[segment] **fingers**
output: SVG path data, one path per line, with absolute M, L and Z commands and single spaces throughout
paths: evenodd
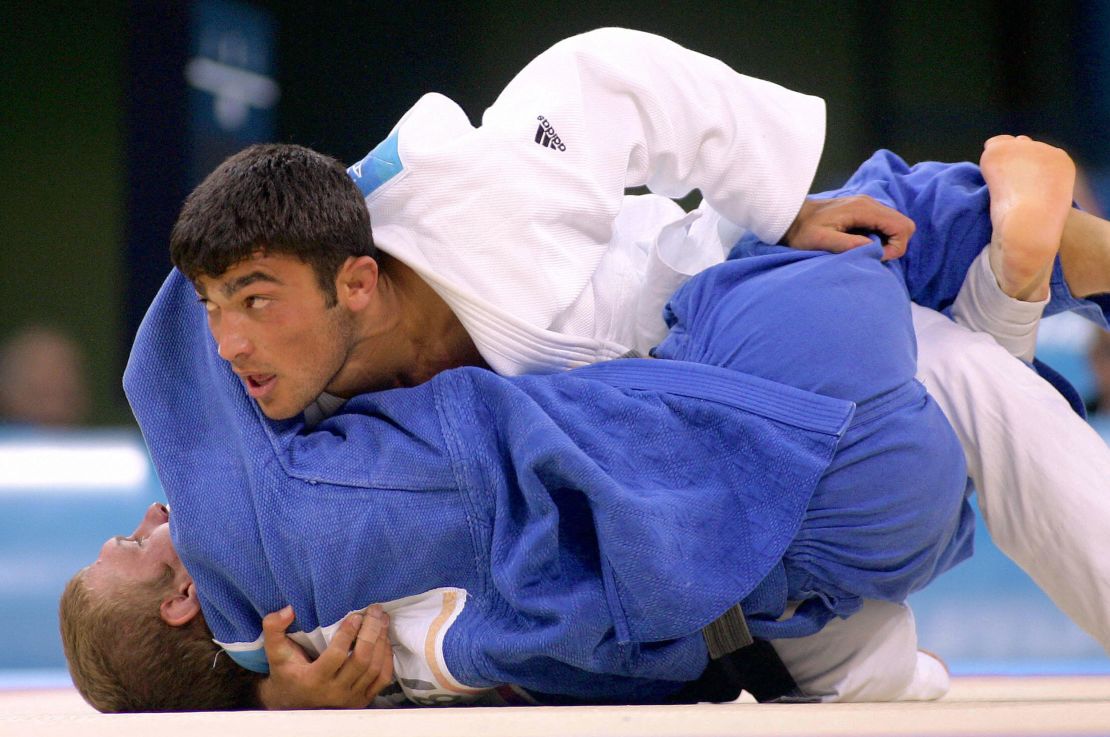
M 814 240 L 814 250 L 820 250 L 835 253 L 840 253 L 871 243 L 870 237 L 856 233 L 841 232 L 836 230 L 829 229 L 822 232 L 819 239 Z
M 916 227 L 909 217 L 865 195 L 854 195 L 840 198 L 807 200 L 789 229 L 782 242 L 793 247 L 808 250 L 821 250 L 838 253 L 870 243 L 867 232 L 881 234 L 883 241 L 884 260 L 903 256 Z
M 388 618 L 380 606 L 374 605 L 364 614 L 354 612 L 343 619 L 327 647 L 315 661 L 311 661 L 303 650 L 286 635 L 295 618 L 291 606 L 272 613 L 263 620 L 264 646 L 271 666 L 269 678 L 265 679 L 259 692 L 264 704 L 269 708 L 362 708 L 368 705 L 393 679 L 392 653 L 388 638 Z
M 840 228 L 846 230 L 863 231 L 871 231 L 882 234 L 882 260 L 898 259 L 905 254 L 910 239 L 917 229 L 917 225 L 905 215 L 865 195 L 855 195 L 842 201 L 845 211 L 841 213 Z
M 372 655 L 369 662 L 362 672 L 359 678 L 352 687 L 353 691 L 362 695 L 366 703 L 370 703 L 381 691 L 393 681 L 393 655 L 391 646 L 384 630 L 382 635 L 374 642 Z
M 352 690 L 362 694 L 367 693 L 372 684 L 376 682 L 388 656 L 390 667 L 392 663 L 392 655 L 388 639 L 388 617 L 379 605 L 375 605 L 368 608 L 362 627 L 357 637 L 354 649 L 345 667 L 353 676 Z
M 351 683 L 351 688 L 363 693 L 375 674 L 367 672 L 373 667 L 373 663 L 376 644 L 382 636 L 384 629 L 381 618 L 382 614 L 380 608 L 375 612 L 372 606 L 366 613 L 347 662 L 344 666 L 346 680 Z
M 898 247 L 886 244 L 882 246 L 883 252 L 882 261 L 887 261 L 899 258 L 905 253 L 905 246 Z
M 381 653 L 381 666 L 378 672 L 378 676 L 373 682 L 366 693 L 368 703 L 378 696 L 379 693 L 393 681 L 394 672 L 393 667 L 393 655 L 391 646 L 387 638 L 383 637 L 380 641 L 379 645 Z
M 314 668 L 323 676 L 338 676 L 340 680 L 353 681 L 353 678 L 343 679 L 340 673 L 341 669 L 346 665 L 354 642 L 364 622 L 364 618 L 362 614 L 356 612 L 348 615 L 341 623 L 330 643 L 314 664 Z
M 904 254 L 909 241 L 916 229 L 913 220 L 900 212 L 866 196 L 849 198 L 851 223 L 845 226 L 851 229 L 876 231 L 884 236 L 884 259 L 900 257 Z
M 366 670 L 364 682 L 359 683 L 367 697 L 371 701 L 379 692 L 393 680 L 393 655 L 388 636 L 389 616 L 382 612 L 382 629 L 374 644 L 374 649 L 369 666 Z
M 270 667 L 279 667 L 287 663 L 307 663 L 308 659 L 303 650 L 295 643 L 287 637 L 286 632 L 294 620 L 294 612 L 292 606 L 287 606 L 282 609 L 267 615 L 262 622 L 264 640 L 263 645 Z

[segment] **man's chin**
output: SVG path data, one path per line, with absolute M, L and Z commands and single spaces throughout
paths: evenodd
M 274 420 L 285 420 L 293 418 L 300 414 L 303 408 L 291 408 L 286 405 L 276 403 L 272 401 L 266 402 L 259 401 L 258 405 L 263 414 L 269 419 Z

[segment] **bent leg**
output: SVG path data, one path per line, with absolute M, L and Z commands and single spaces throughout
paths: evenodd
M 918 376 L 947 416 L 965 450 L 969 473 L 979 492 L 979 504 L 994 543 L 1029 574 L 1060 608 L 1110 652 L 1110 543 L 1105 542 L 1110 524 L 1110 448 L 1069 406 L 1060 394 L 1034 372 L 1007 354 L 991 337 L 968 331 L 935 312 L 914 305 L 913 314 L 918 340 Z
M 895 277 L 880 264 L 877 246 L 832 256 L 780 251 L 730 261 L 692 278 L 672 299 L 669 308 L 670 336 L 655 349 L 656 357 L 703 361 L 856 402 L 857 410 L 784 558 L 788 595 L 807 604 L 786 620 L 749 622 L 753 635 L 771 639 L 805 694 L 824 700 L 881 701 L 940 698 L 947 688 L 947 674 L 935 659 L 918 654 L 912 616 L 901 601 L 970 551 L 970 514 L 963 499 L 966 477 L 961 448 L 940 411 L 914 380 L 915 345 L 905 293 Z M 828 621 L 826 615 L 851 613 L 850 617 Z
M 1011 355 L 1031 364 L 1035 359 L 1037 334 L 1043 312 L 1048 300 L 1034 302 L 1018 300 L 1006 294 L 1000 287 L 990 264 L 989 249 L 984 249 L 976 259 L 966 277 L 951 311 L 952 320 L 970 330 L 989 334 Z

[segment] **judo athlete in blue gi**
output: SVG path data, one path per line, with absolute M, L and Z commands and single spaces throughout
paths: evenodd
M 426 704 L 459 700 L 511 683 L 540 699 L 634 703 L 666 700 L 701 675 L 709 659 L 701 629 L 739 602 L 756 638 L 809 635 L 833 617 L 850 615 L 864 598 L 900 601 L 970 553 L 972 528 L 961 449 L 942 414 L 913 377 L 915 348 L 904 287 L 881 263 L 878 244 L 838 256 L 778 252 L 730 261 L 691 280 L 671 301 L 671 335 L 656 349 L 657 360 L 621 359 L 557 375 L 506 379 L 476 368 L 445 372 L 420 387 L 360 396 L 308 434 L 300 421 L 268 422 L 215 351 L 189 282 L 176 273 L 168 280 L 140 331 L 124 383 L 172 505 L 173 541 L 215 638 L 244 667 L 264 671 L 259 615 L 291 603 L 308 641 L 372 602 L 383 602 L 397 630 L 398 680 L 412 699 Z M 431 615 L 406 617 L 404 608 L 429 602 Z M 778 622 L 789 601 L 801 602 L 793 616 Z

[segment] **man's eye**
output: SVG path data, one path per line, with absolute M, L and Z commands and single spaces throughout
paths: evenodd
M 271 300 L 268 298 L 260 296 L 251 296 L 244 299 L 244 306 L 248 309 L 258 309 L 266 306 Z
M 210 313 L 215 311 L 216 307 L 211 301 L 207 299 L 202 297 L 198 297 L 197 301 L 204 307 L 206 311 Z

